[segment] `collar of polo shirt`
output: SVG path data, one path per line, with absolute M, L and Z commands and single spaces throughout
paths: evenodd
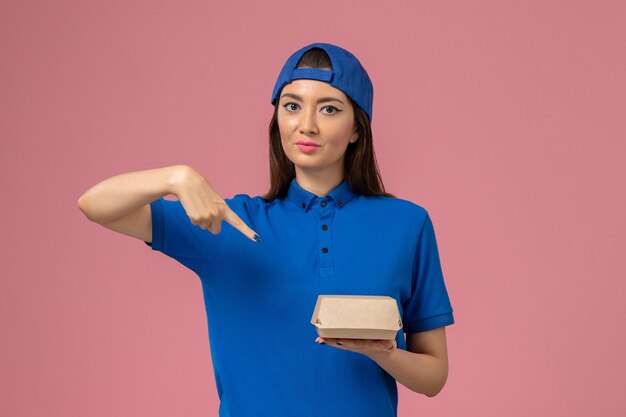
M 337 208 L 341 208 L 353 198 L 355 194 L 351 189 L 348 183 L 345 179 L 332 190 L 325 197 L 320 197 L 300 186 L 294 177 L 291 181 L 288 193 L 288 198 L 298 207 L 307 211 L 316 199 L 319 199 L 324 201 L 332 199 L 337 203 Z

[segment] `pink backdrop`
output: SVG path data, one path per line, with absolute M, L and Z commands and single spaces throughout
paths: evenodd
M 289 53 L 313 41 L 336 43 L 354 52 L 371 75 L 375 88 L 373 128 L 378 161 L 387 190 L 427 208 L 433 219 L 456 324 L 447 328 L 450 370 L 446 388 L 432 399 L 400 387 L 399 416 L 626 416 L 623 388 L 625 365 L 624 305 L 626 105 L 626 8 L 621 1 L 479 1 L 325 2 L 251 1 L 244 5 L 223 1 L 3 1 L 0 16 L 0 154 L 2 186 L 0 312 L 0 416 L 217 416 L 218 398 L 212 373 L 200 280 L 191 271 L 138 241 L 89 222 L 77 207 L 77 198 L 96 182 L 120 173 L 185 163 L 201 171 L 224 198 L 241 192 L 259 196 L 268 187 L 267 129 L 272 110 L 269 99 L 278 72 Z

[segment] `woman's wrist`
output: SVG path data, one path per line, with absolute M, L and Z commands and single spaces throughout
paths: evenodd
M 392 346 L 391 349 L 387 350 L 372 351 L 367 354 L 368 357 L 378 363 L 389 361 L 397 349 L 397 346 Z
M 175 165 L 167 168 L 168 169 L 168 173 L 166 177 L 167 187 L 169 193 L 174 195 L 179 196 L 181 187 L 185 183 L 189 176 L 192 169 L 189 165 Z

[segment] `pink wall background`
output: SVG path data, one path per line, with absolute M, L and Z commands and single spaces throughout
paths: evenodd
M 237 193 L 262 194 L 268 185 L 267 128 L 272 111 L 269 99 L 278 72 L 291 51 L 315 41 L 336 43 L 354 52 L 369 72 L 375 87 L 373 130 L 378 161 L 388 191 L 426 207 L 433 219 L 456 323 L 447 328 L 450 369 L 447 385 L 437 397 L 428 398 L 400 386 L 399 416 L 626 416 L 623 386 L 625 371 L 624 303 L 626 107 L 626 8 L 622 1 L 431 1 L 302 3 L 273 0 L 261 2 L 175 1 L 3 1 L 0 17 L 0 183 L 2 190 L 0 296 L 0 416 L 217 416 L 218 398 L 212 373 L 200 280 L 191 271 L 138 241 L 89 222 L 77 208 L 77 198 L 96 182 L 120 173 L 185 163 L 201 171 L 225 198 Z

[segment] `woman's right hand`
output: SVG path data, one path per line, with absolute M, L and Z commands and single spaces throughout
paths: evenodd
M 221 233 L 221 224 L 222 220 L 226 221 L 246 236 L 252 241 L 257 242 L 254 237 L 259 235 L 249 227 L 227 204 L 223 198 L 211 187 L 206 179 L 196 170 L 190 166 L 186 165 L 182 165 L 172 178 L 172 184 L 173 192 L 179 199 L 184 209 L 192 224 L 196 225 L 205 230 L 208 230 L 215 234 Z

